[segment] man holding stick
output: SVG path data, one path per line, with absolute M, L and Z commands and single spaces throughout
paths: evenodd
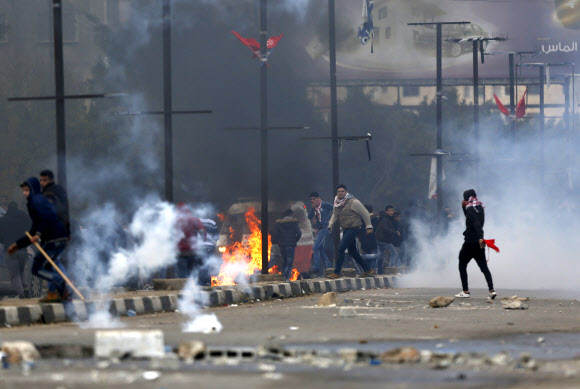
M 72 299 L 72 293 L 64 278 L 65 270 L 60 258 L 67 245 L 68 235 L 66 228 L 59 219 L 53 206 L 46 197 L 41 194 L 41 188 L 39 180 L 35 177 L 31 177 L 20 185 L 23 194 L 27 199 L 27 208 L 32 221 L 32 225 L 28 234 L 20 238 L 8 248 L 8 254 L 12 255 L 16 251 L 29 245 L 39 243 L 44 252 L 49 256 L 60 271 L 56 271 L 41 251 L 34 258 L 32 269 L 32 274 L 47 281 L 54 286 L 59 295 L 61 301 L 69 303 Z

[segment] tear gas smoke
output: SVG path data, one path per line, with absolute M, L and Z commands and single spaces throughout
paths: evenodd
M 180 312 L 187 316 L 188 321 L 182 325 L 182 332 L 189 332 L 214 333 L 219 333 L 223 328 L 222 324 L 220 323 L 215 314 L 200 314 L 201 308 L 204 304 L 207 304 L 207 294 L 201 292 L 199 287 L 190 277 L 182 291 L 182 296 L 179 301 L 178 308 Z

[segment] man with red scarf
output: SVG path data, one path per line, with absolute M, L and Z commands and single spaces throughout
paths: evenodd
M 484 275 L 489 289 L 489 299 L 494 299 L 497 295 L 494 289 L 492 276 L 488 267 L 485 255 L 485 248 L 486 244 L 483 238 L 484 234 L 483 227 L 485 220 L 484 208 L 481 202 L 477 199 L 475 189 L 468 189 L 463 194 L 462 209 L 466 219 L 466 229 L 464 233 L 465 241 L 459 253 L 459 270 L 463 291 L 454 296 L 458 298 L 470 298 L 470 293 L 468 285 L 467 266 L 471 259 L 475 259 L 477 264 Z

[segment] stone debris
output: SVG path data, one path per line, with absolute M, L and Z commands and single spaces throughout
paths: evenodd
M 501 299 L 501 303 L 503 308 L 506 309 L 521 310 L 525 310 L 529 308 L 528 304 L 524 302 L 530 301 L 528 297 L 524 298 L 522 298 L 515 296 L 511 296 L 513 297 L 506 297 Z
M 348 317 L 348 318 L 357 316 L 357 313 L 355 309 L 351 307 L 341 307 L 339 311 L 339 316 L 342 317 Z
M 164 336 L 162 330 L 103 330 L 95 332 L 95 358 L 124 358 L 128 357 L 137 358 L 161 358 L 165 356 Z
M 327 292 L 322 295 L 319 300 L 317 305 L 320 306 L 334 306 L 336 305 L 338 300 L 337 293 L 335 292 Z
M 181 358 L 187 362 L 192 362 L 196 359 L 199 359 L 203 357 L 206 351 L 206 347 L 204 343 L 200 341 L 193 340 L 191 341 L 184 341 L 179 344 L 177 355 Z
M 387 363 L 415 363 L 421 361 L 421 356 L 420 351 L 413 347 L 403 347 L 401 348 L 396 348 L 385 352 L 380 355 L 380 360 Z
M 429 305 L 433 308 L 440 308 L 449 306 L 450 304 L 454 302 L 455 298 L 451 297 L 441 296 L 439 296 L 434 298 L 429 301 Z
M 24 341 L 14 341 L 10 342 L 3 342 L 0 349 L 3 354 L 3 360 L 8 364 L 21 364 L 34 361 L 40 359 L 40 353 L 32 343 Z

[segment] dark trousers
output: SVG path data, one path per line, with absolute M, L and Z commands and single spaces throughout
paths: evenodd
M 293 264 L 295 252 L 296 247 L 285 247 L 281 246 L 280 249 L 283 262 L 281 272 L 288 281 L 292 275 Z
M 49 291 L 53 291 L 56 290 L 62 297 L 67 287 L 66 283 L 62 277 L 52 266 L 46 259 L 43 254 L 39 252 L 35 256 L 31 271 L 33 275 L 48 281 Z M 65 269 L 60 260 L 60 258 L 67 245 L 67 240 L 62 240 L 64 241 L 50 242 L 45 243 L 42 247 L 46 253 L 60 270 L 66 275 Z
M 356 236 L 360 233 L 360 229 L 344 229 L 342 239 L 339 245 L 338 250 L 338 255 L 335 268 L 334 273 L 340 275 L 345 257 L 345 250 L 348 250 L 349 255 L 362 267 L 364 272 L 370 271 L 370 267 L 362 257 L 358 251 L 356 244 Z
M 463 291 L 469 291 L 468 284 L 467 266 L 471 259 L 474 259 L 485 277 L 489 291 L 494 290 L 492 276 L 486 262 L 485 249 L 480 247 L 478 242 L 465 242 L 462 247 L 459 254 L 459 270 Z

